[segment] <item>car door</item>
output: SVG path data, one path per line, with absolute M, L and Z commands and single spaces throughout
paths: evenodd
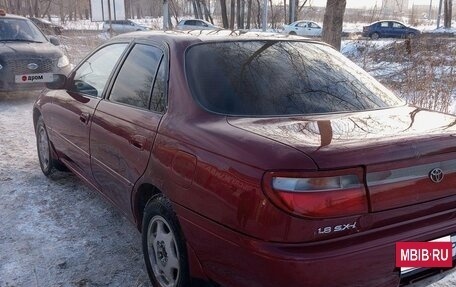
M 126 59 L 119 70 L 108 97 L 100 102 L 95 112 L 91 129 L 90 143 L 91 155 L 91 164 L 93 175 L 102 192 L 128 216 L 130 210 L 130 197 L 132 189 L 135 183 L 145 171 L 153 145 L 157 130 L 166 105 L 166 74 L 167 66 L 164 54 L 164 49 L 145 44 L 136 44 L 129 53 Z
M 295 29 L 297 35 L 304 36 L 308 36 L 308 23 L 306 22 L 300 22 L 296 24 Z
M 51 120 L 48 124 L 54 136 L 54 144 L 62 160 L 74 170 L 78 174 L 92 182 L 92 174 L 90 170 L 89 141 L 89 133 L 92 116 L 96 107 L 101 99 L 109 77 L 127 46 L 126 42 L 106 46 L 100 49 L 87 58 L 77 67 L 68 80 L 65 90 L 58 90 L 54 91 L 53 102 L 51 114 Z
M 391 22 L 392 24 L 392 36 L 395 37 L 405 37 L 407 34 L 406 28 L 403 24 L 396 22 Z
M 313 22 L 309 22 L 308 27 L 308 28 L 310 35 L 316 37 L 321 36 L 321 27 L 317 24 Z

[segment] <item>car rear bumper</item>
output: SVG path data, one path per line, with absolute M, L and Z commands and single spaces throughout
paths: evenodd
M 207 277 L 224 287 L 246 287 L 261 286 L 265 287 L 288 286 L 377 286 L 381 287 L 407 285 L 423 279 L 420 274 L 414 278 L 401 279 L 400 269 L 395 266 L 395 243 L 399 241 L 427 241 L 451 234 L 456 232 L 455 210 L 436 216 L 435 221 L 441 222 L 437 224 L 417 224 L 416 228 L 407 224 L 392 228 L 372 231 L 322 242 L 291 244 L 266 242 L 249 237 L 200 217 L 187 209 L 177 208 L 181 224 L 188 242 L 194 250 Z M 443 270 L 433 270 L 439 273 L 426 280 L 439 280 Z

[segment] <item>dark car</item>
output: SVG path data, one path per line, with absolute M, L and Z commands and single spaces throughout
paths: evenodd
M 52 35 L 61 35 L 63 31 L 64 30 L 62 26 L 58 25 L 44 19 L 40 18 L 29 18 L 32 22 L 42 30 L 45 34 Z
M 422 33 L 417 29 L 400 22 L 396 21 L 387 20 L 385 21 L 378 21 L 373 23 L 368 26 L 363 26 L 363 34 L 362 32 L 363 37 L 369 37 L 373 39 L 377 39 L 382 37 L 385 38 L 414 38 Z
M 204 32 L 192 33 L 137 32 L 116 37 L 97 49 L 78 65 L 68 77 L 60 76 L 37 100 L 33 109 L 39 160 L 43 173 L 48 176 L 57 167 L 65 166 L 120 209 L 142 233 L 145 261 L 153 286 L 189 287 L 191 277 L 229 287 L 278 286 L 396 286 L 421 278 L 430 271 L 439 273 L 441 269 L 401 269 L 395 265 L 395 242 L 444 240 L 456 242 L 456 117 L 406 105 L 367 73 L 329 46 L 312 40 L 293 40 L 278 36 L 255 38 L 247 36 L 196 36 Z
M 60 41 L 53 37 L 48 38 L 28 19 L 23 17 L 7 14 L 0 10 L 0 92 L 4 92 L 26 90 L 43 88 L 45 82 L 52 82 L 55 73 L 66 74 L 70 71 L 69 60 L 58 46 Z

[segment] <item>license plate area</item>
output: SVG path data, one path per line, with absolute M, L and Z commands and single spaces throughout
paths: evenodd
M 432 269 L 430 268 L 408 267 L 407 267 L 401 267 L 400 272 L 401 278 L 406 277 L 413 276 L 422 272 L 426 272 L 424 271 Z M 453 263 L 456 259 L 456 234 L 446 236 L 429 241 L 430 242 L 452 242 L 452 255 Z M 438 269 L 440 268 L 435 268 Z
M 40 73 L 38 74 L 31 74 L 15 75 L 15 83 L 20 84 L 43 83 L 47 83 L 53 81 L 53 74 L 51 73 Z

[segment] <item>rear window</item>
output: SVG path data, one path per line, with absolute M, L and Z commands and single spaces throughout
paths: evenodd
M 230 115 L 261 116 L 304 114 L 359 111 L 385 108 L 404 104 L 403 102 L 363 70 L 331 48 L 321 44 L 286 41 L 249 41 L 206 43 L 193 46 L 186 52 L 186 70 L 188 82 L 193 96 L 203 107 L 212 112 Z

